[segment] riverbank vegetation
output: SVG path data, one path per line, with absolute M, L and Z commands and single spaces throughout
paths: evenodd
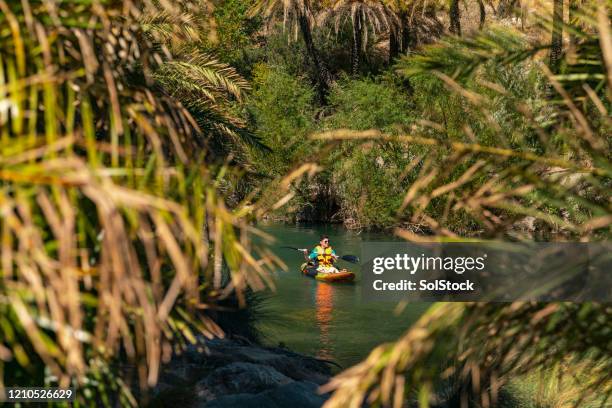
M 481 238 L 592 241 L 610 238 L 612 51 L 609 1 L 580 2 L 476 2 L 253 0 L 154 2 L 0 1 L 0 235 L 0 385 L 77 385 L 81 405 L 143 404 L 164 362 L 199 335 L 221 335 L 217 310 L 221 301 L 244 305 L 247 291 L 273 286 L 269 272 L 284 266 L 266 245 L 253 245 L 254 219 L 340 222 L 352 229 L 386 229 L 407 240 Z M 604 304 L 437 304 L 396 342 L 378 347 L 363 363 L 337 376 L 326 389 L 335 391 L 329 406 L 358 406 L 364 401 L 398 406 L 414 401 L 422 406 L 441 404 L 439 388 L 452 379 L 447 401 L 487 407 L 534 372 L 557 373 L 581 366 L 580 396 L 571 396 L 569 405 L 579 406 L 590 393 L 603 405 L 610 392 L 610 307 Z
M 550 204 L 545 200 L 583 200 L 559 195 L 543 198 L 559 179 L 587 191 L 581 176 L 572 176 L 565 170 L 570 163 L 578 171 L 590 163 L 606 161 L 606 146 L 583 152 L 584 146 L 567 147 L 567 135 L 573 131 L 572 119 L 550 80 L 552 73 L 547 70 L 552 23 L 546 16 L 517 19 L 492 18 L 482 27 L 469 17 L 464 23 L 464 37 L 442 37 L 445 17 L 444 6 L 428 5 L 424 10 L 417 4 L 405 5 L 413 16 L 403 29 L 415 31 L 402 47 L 409 54 L 398 59 L 389 49 L 402 26 L 399 12 L 394 14 L 392 4 L 377 10 L 376 3 L 363 2 L 372 7 L 365 22 L 345 14 L 343 1 L 330 8 L 318 3 L 305 3 L 303 12 L 312 18 L 309 35 L 300 34 L 298 4 L 270 3 L 273 13 L 261 22 L 266 37 L 245 36 L 242 56 L 234 61 L 246 77 L 252 79 L 252 91 L 243 109 L 249 127 L 276 155 L 253 153 L 253 167 L 263 180 L 276 178 L 303 163 L 315 161 L 323 170 L 309 180 L 294 184 L 292 201 L 270 216 L 286 220 L 337 222 L 354 229 L 390 229 L 401 226 L 412 232 L 433 232 L 423 213 L 462 235 L 477 235 L 488 229 L 483 224 L 505 224 L 497 229 L 505 231 L 514 222 L 518 230 L 547 218 L 536 233 L 542 237 L 551 231 L 572 230 L 587 217 L 607 214 L 605 208 L 577 208 L 576 202 Z M 427 192 L 416 186 L 414 193 L 429 193 L 469 169 L 464 182 L 443 192 L 458 196 L 466 194 L 462 189 L 479 186 L 494 173 L 501 173 L 499 184 L 519 171 L 520 163 L 534 164 L 530 170 L 547 185 L 542 190 L 530 183 L 528 199 L 500 203 L 492 218 L 486 217 L 473 199 L 468 206 L 442 198 L 440 189 L 414 212 L 406 194 L 417 178 L 428 175 Z M 592 92 L 581 88 L 582 83 L 603 91 L 602 74 L 587 66 L 577 53 L 593 51 L 584 28 L 589 24 L 573 13 L 574 25 L 564 27 L 573 44 L 554 83 L 573 89 L 569 97 L 579 100 L 594 122 L 584 132 L 604 135 L 610 130 L 605 111 L 594 107 L 607 103 L 606 98 L 591 100 Z M 385 136 L 382 144 L 378 135 L 325 133 L 339 129 L 366 130 L 375 129 Z M 369 37 L 360 41 L 356 52 L 351 23 L 363 25 Z M 495 146 L 501 150 L 488 152 L 487 164 L 470 159 Z M 433 175 L 433 166 L 448 159 L 448 171 Z M 345 139 L 332 148 L 321 139 Z M 321 61 L 325 73 L 320 74 L 312 53 Z M 573 207 L 582 219 L 568 220 Z M 333 78 L 331 85 L 324 86 L 320 76 Z M 530 11 L 544 11 L 544 5 L 537 3 Z M 236 6 L 227 1 L 221 8 L 234 10 Z M 605 198 L 604 189 L 589 196 Z M 579 156 L 583 162 L 578 166 L 570 162 Z M 462 205 L 461 211 L 448 211 L 454 206 Z M 451 142 L 475 146 L 449 146 Z M 507 15 L 522 16 L 516 9 Z M 346 63 L 357 61 L 358 69 Z M 533 155 L 545 158 L 523 160 Z M 493 189 L 479 194 L 494 194 Z M 305 136 L 319 133 L 314 139 Z

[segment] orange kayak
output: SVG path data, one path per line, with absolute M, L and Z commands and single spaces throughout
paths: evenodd
M 314 277 L 316 280 L 328 282 L 352 282 L 355 278 L 355 273 L 352 272 L 345 269 L 341 269 L 338 273 L 317 273 Z M 303 274 L 307 276 L 312 276 L 306 273 L 307 265 L 306 263 L 301 266 L 301 270 Z

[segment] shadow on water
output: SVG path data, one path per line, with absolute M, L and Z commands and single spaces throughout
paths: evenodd
M 426 303 L 412 303 L 399 314 L 394 313 L 396 304 L 392 302 L 368 302 L 362 299 L 361 284 L 361 273 L 359 266 L 340 261 L 339 266 L 348 268 L 357 274 L 356 282 L 352 284 L 318 282 L 301 274 L 299 269 L 304 257 L 298 252 L 279 248 L 285 245 L 311 249 L 318 241 L 321 234 L 329 235 L 331 244 L 339 255 L 360 255 L 362 244 L 372 241 L 396 241 L 394 236 L 377 233 L 355 233 L 338 226 L 322 225 L 299 226 L 282 224 L 264 224 L 257 227 L 276 238 L 273 248 L 276 254 L 288 265 L 289 271 L 278 271 L 276 278 L 276 291 L 268 295 L 264 305 L 265 317 L 258 324 L 266 343 L 273 345 L 283 344 L 293 350 L 336 362 L 345 368 L 358 362 L 376 345 L 396 339 L 417 319 L 430 304 Z

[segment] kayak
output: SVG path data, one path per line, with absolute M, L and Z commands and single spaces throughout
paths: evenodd
M 328 282 L 352 282 L 355 278 L 355 273 L 352 272 L 345 269 L 341 269 L 338 273 L 318 273 L 314 277 L 316 280 Z M 301 270 L 304 275 L 312 277 L 311 275 L 307 274 L 306 270 L 308 265 L 309 264 L 305 263 L 301 265 Z

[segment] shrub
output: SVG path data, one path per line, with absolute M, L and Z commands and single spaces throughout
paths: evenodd
M 359 130 L 374 128 L 384 130 L 388 130 L 398 125 L 408 125 L 412 120 L 412 108 L 409 97 L 405 91 L 398 88 L 393 82 L 383 80 L 381 76 L 375 79 L 365 78 L 354 80 L 345 77 L 339 81 L 337 86 L 333 89 L 330 95 L 331 115 L 324 121 L 324 126 L 329 129 L 348 128 Z
M 315 129 L 314 118 L 315 112 L 313 106 L 314 90 L 295 77 L 291 76 L 280 68 L 263 64 L 257 64 L 253 71 L 253 91 L 248 100 L 246 109 L 249 117 L 250 124 L 261 138 L 263 143 L 272 149 L 275 154 L 269 154 L 253 151 L 253 156 L 256 168 L 267 176 L 273 177 L 282 175 L 301 157 L 309 154 L 313 142 L 307 140 L 307 134 Z

